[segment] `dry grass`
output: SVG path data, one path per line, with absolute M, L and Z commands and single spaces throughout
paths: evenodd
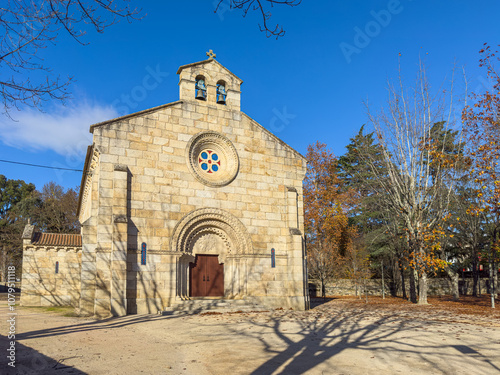
M 364 297 L 360 299 L 355 297 L 347 296 L 334 296 L 328 298 L 325 304 L 322 299 L 316 298 L 311 301 L 314 308 L 321 311 L 336 310 L 362 309 L 368 312 L 400 315 L 421 320 L 471 323 L 484 325 L 491 324 L 495 326 L 500 326 L 500 301 L 496 300 L 497 308 L 491 309 L 489 294 L 479 297 L 465 296 L 461 296 L 459 301 L 453 301 L 452 296 L 428 297 L 429 305 L 422 305 L 414 304 L 401 298 L 388 297 L 384 299 L 380 297 L 369 296 L 367 302 Z

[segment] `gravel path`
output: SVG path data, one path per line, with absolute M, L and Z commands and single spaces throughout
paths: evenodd
M 0 307 L 2 337 L 0 343 L 3 354 L 0 363 L 0 374 L 218 374 L 454 374 L 500 374 L 500 319 L 496 316 L 452 315 L 448 312 L 425 307 L 396 309 L 375 307 L 343 300 L 334 300 L 306 312 L 277 310 L 268 312 L 211 314 L 190 316 L 135 315 L 98 321 L 64 316 L 35 309 L 17 307 L 16 328 L 16 370 L 6 366 L 9 341 L 5 336 L 8 330 L 6 305 Z

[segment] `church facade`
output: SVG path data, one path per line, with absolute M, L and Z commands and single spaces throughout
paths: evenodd
M 36 229 L 28 225 L 24 234 L 23 278 L 21 304 L 28 305 L 71 304 L 78 308 L 81 314 L 101 316 L 137 313 L 154 313 L 195 298 L 245 299 L 270 308 L 290 308 L 302 310 L 308 307 L 307 281 L 303 224 L 302 182 L 306 172 L 306 159 L 240 110 L 241 80 L 210 55 L 209 59 L 178 68 L 180 96 L 178 101 L 92 125 L 93 143 L 88 149 L 82 180 L 78 213 L 81 224 L 81 235 L 53 235 L 36 233 Z

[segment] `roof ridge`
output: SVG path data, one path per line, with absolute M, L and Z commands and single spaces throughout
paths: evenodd
M 247 114 L 241 111 L 242 115 L 246 116 L 249 120 L 257 125 L 269 135 L 276 141 L 281 144 L 288 148 L 294 153 L 300 157 L 307 162 L 307 158 L 294 148 L 287 143 L 258 122 Z
M 119 121 L 139 115 L 146 114 L 146 113 L 155 111 L 166 107 L 171 106 L 182 103 L 184 102 L 182 100 L 178 100 L 176 101 L 164 104 L 147 109 L 132 113 L 124 115 L 111 119 L 99 122 L 91 125 L 90 128 L 90 133 L 93 133 L 93 129 L 96 127 L 100 126 L 105 125 L 112 122 Z
M 190 67 L 204 64 L 209 63 L 215 63 L 217 64 L 227 71 L 236 78 L 240 81 L 240 85 L 244 81 L 240 78 L 230 70 L 218 61 L 215 59 L 205 59 L 207 60 L 202 60 L 197 62 L 181 65 L 178 69 L 176 74 L 180 74 L 181 71 L 186 68 Z

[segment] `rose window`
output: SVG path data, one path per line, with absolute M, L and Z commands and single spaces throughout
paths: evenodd
M 186 147 L 186 159 L 188 167 L 197 180 L 208 186 L 218 187 L 227 185 L 233 181 L 237 174 L 239 169 L 239 159 L 235 148 L 231 141 L 223 135 L 217 132 L 211 131 L 205 131 L 194 135 L 189 141 Z
M 221 163 L 218 154 L 212 150 L 203 150 L 200 154 L 198 158 L 198 163 L 200 167 L 204 172 L 209 173 L 214 173 L 218 171 L 220 167 Z

